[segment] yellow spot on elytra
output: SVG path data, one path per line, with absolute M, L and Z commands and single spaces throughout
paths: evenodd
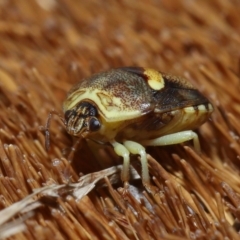
M 155 90 L 160 90 L 160 89 L 164 88 L 164 80 L 161 73 L 155 70 L 151 69 L 146 69 L 144 72 L 144 73 L 148 78 L 148 83 L 151 88 Z

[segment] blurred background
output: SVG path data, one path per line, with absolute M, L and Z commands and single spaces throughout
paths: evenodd
M 57 208 L 44 202 L 31 218 L 25 221 L 25 230 L 10 239 L 49 239 L 55 237 L 55 239 L 193 239 L 238 239 L 238 229 L 240 200 L 239 163 L 239 120 L 240 28 L 240 1 L 236 0 L 178 0 L 154 0 L 148 1 L 122 0 L 118 1 L 108 0 L 104 1 L 48 0 L 0 0 L 0 195 L 0 208 L 4 209 L 27 196 L 35 189 L 54 183 L 63 184 L 77 181 L 80 173 L 92 173 L 123 162 L 108 148 L 92 151 L 85 142 L 77 151 L 72 162 L 68 161 L 67 156 L 73 144 L 72 138 L 66 134 L 64 127 L 58 118 L 54 116 L 51 127 L 51 149 L 47 153 L 44 147 L 45 142 L 44 129 L 49 112 L 54 109 L 62 115 L 62 104 L 69 89 L 76 83 L 96 72 L 122 66 L 139 66 L 152 68 L 175 75 L 183 76 L 195 86 L 213 103 L 215 110 L 210 121 L 198 130 L 202 148 L 202 156 L 197 155 L 186 149 L 181 145 L 154 149 L 150 148 L 149 152 L 156 158 L 157 162 L 150 161 L 150 171 L 152 176 L 156 176 L 159 184 L 153 183 L 158 189 L 156 195 L 145 196 L 140 182 L 133 185 L 139 195 L 135 193 L 124 198 L 117 189 L 121 184 L 113 185 L 114 191 L 102 190 L 94 190 L 79 202 L 60 197 L 56 202 L 62 206 Z M 151 207 L 145 206 L 138 198 L 148 199 Z M 88 216 L 85 209 L 89 209 Z

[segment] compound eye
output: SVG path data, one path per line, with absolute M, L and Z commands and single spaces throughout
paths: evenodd
M 89 130 L 92 131 L 96 131 L 100 129 L 101 125 L 98 119 L 93 117 L 93 118 L 90 119 L 89 124 Z

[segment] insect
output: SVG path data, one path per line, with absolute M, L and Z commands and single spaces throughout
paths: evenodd
M 71 135 L 92 140 L 111 144 L 116 154 L 123 158 L 123 167 L 121 175 L 122 180 L 126 186 L 128 184 L 129 174 L 130 154 L 139 154 L 142 168 L 142 183 L 147 186 L 150 182 L 145 146 L 158 146 L 176 144 L 191 140 L 193 140 L 195 149 L 200 150 L 199 140 L 197 134 L 191 130 L 198 127 L 206 121 L 213 110 L 211 103 L 196 89 L 184 79 L 179 77 L 168 75 L 152 69 L 137 67 L 123 67 L 96 74 L 76 84 L 69 92 L 63 106 L 66 130 Z

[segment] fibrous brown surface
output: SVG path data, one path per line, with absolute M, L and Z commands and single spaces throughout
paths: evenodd
M 24 0 L 0 0 L 0 7 L 0 195 L 0 238 L 17 239 L 239 239 L 240 203 L 240 182 L 239 178 L 240 162 L 239 126 L 240 106 L 239 83 L 240 27 L 240 2 L 236 0 L 192 1 L 188 0 L 136 1 L 127 1 Z M 119 169 L 112 166 L 120 165 L 121 161 L 108 146 L 100 146 L 90 143 L 82 142 L 73 155 L 69 156 L 74 141 L 68 136 L 60 119 L 56 116 L 52 118 L 50 151 L 46 152 L 44 145 L 45 140 L 44 128 L 49 112 L 54 109 L 61 114 L 62 101 L 73 84 L 94 73 L 118 66 L 138 66 L 149 67 L 173 74 L 183 76 L 196 86 L 215 105 L 215 110 L 210 120 L 198 130 L 203 154 L 198 154 L 190 147 L 191 143 L 174 146 L 149 148 L 149 166 L 155 192 L 149 193 L 142 186 L 137 174 L 133 174 L 129 193 L 123 192 Z M 139 172 L 140 168 L 139 161 L 133 157 L 134 168 Z M 84 187 L 77 183 L 81 174 Z

